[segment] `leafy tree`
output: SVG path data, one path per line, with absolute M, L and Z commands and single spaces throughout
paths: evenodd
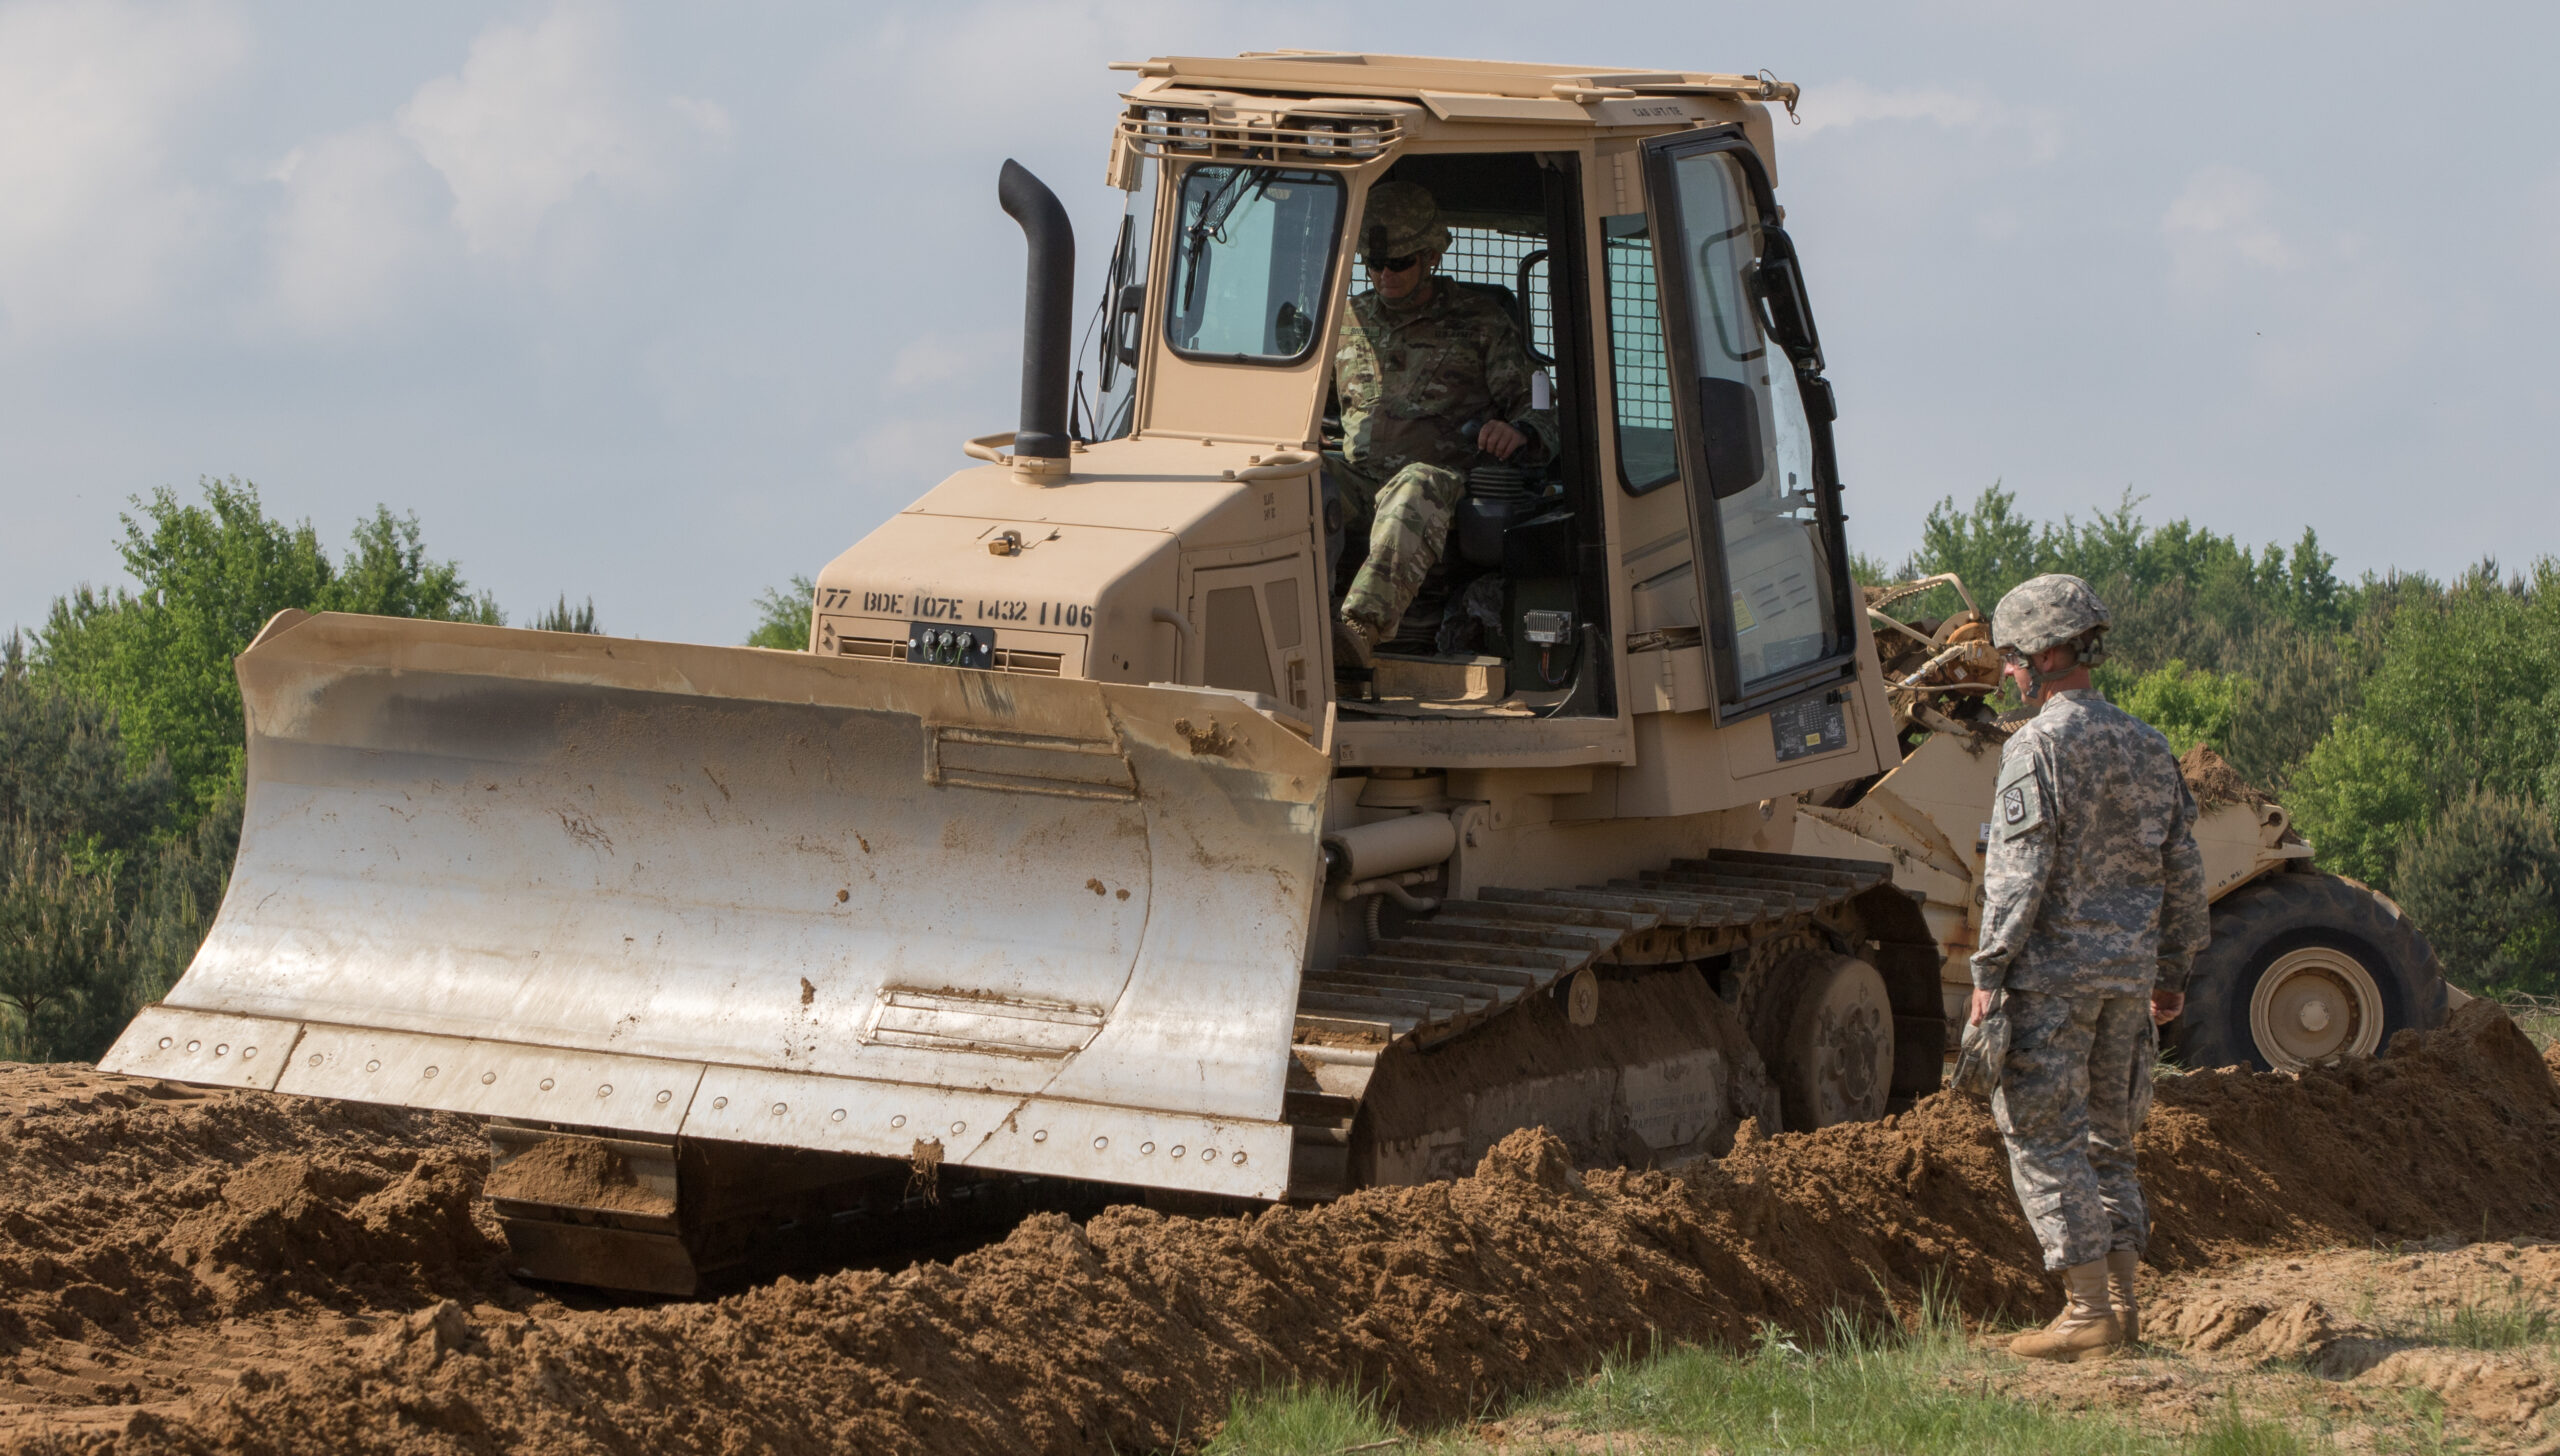
M 552 608 L 547 609 L 531 625 L 535 630 L 595 634 L 600 633 L 592 597 L 588 598 L 575 608 L 570 607 L 563 593 Z
M 2174 659 L 2109 694 L 2127 711 L 2163 732 L 2181 756 L 2201 742 L 2220 747 L 2229 743 L 2236 710 L 2245 693 L 2240 680 L 2201 669 L 2191 669 L 2182 661 Z
M 2560 994 L 2560 830 L 2547 806 L 2484 791 L 2471 794 L 2449 806 L 2426 831 L 2411 838 L 2398 852 L 2398 895 L 2405 908 L 2424 929 L 2450 975 L 2477 993 L 2493 995 L 2516 991 L 2542 995 Z
M 0 820 L 46 842 L 82 842 L 92 853 L 131 854 L 174 821 L 178 792 L 164 756 L 155 756 L 137 770 L 131 766 L 115 715 L 38 682 L 30 671 L 22 636 L 14 632 L 0 644 Z
M 21 638 L 0 639 L 0 1055 L 47 1060 L 98 1056 L 139 1006 L 163 993 L 190 960 L 220 899 L 237 843 L 241 801 L 228 795 L 190 829 L 177 828 L 184 804 L 164 756 L 133 769 L 115 713 L 75 700 L 30 670 Z
M 138 768 L 163 754 L 192 808 L 201 813 L 238 782 L 245 743 L 244 717 L 231 661 L 275 612 L 291 608 L 494 622 L 503 618 L 487 595 L 471 595 L 453 564 L 426 558 L 416 517 L 394 517 L 382 506 L 358 525 L 343 567 L 333 565 L 308 522 L 287 526 L 264 515 L 254 484 L 206 479 L 202 505 L 185 505 L 165 487 L 124 517 L 125 537 L 118 550 L 139 589 L 100 591 L 84 585 L 56 602 L 38 642 L 41 671 L 69 694 L 117 713 L 129 762 Z
M 96 1057 L 138 1008 L 160 998 L 176 981 L 194 957 L 220 905 L 243 831 L 243 801 L 236 793 L 224 796 L 190 829 L 161 843 L 128 879 L 119 963 L 113 970 L 119 1001 L 108 1016 L 79 1029 L 86 1038 L 67 1053 L 79 1057 Z
M 2424 833 L 2437 816 L 2476 791 L 2549 804 L 2560 797 L 2560 562 L 2545 560 L 2527 577 L 2504 580 L 2486 565 L 2435 599 L 2404 600 L 2392 614 L 2383 651 L 2359 701 L 2308 754 L 2288 789 L 2288 805 L 2328 866 L 2391 887 L 2401 845 Z
M 815 588 L 812 580 L 804 575 L 794 575 L 785 588 L 771 588 L 759 595 L 754 603 L 759 615 L 757 623 L 746 640 L 746 645 L 787 650 L 807 650 L 811 637 Z
M 116 910 L 110 869 L 93 857 L 77 856 L 43 844 L 36 835 L 16 825 L 0 825 L 0 1008 L 12 1014 L 0 1020 L 0 1054 L 16 1059 L 51 1060 L 66 1030 L 87 1021 L 91 1000 L 104 988 L 99 969 L 112 963 Z

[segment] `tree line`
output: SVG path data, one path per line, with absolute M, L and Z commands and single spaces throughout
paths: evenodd
M 2252 547 L 2184 520 L 2150 526 L 2131 498 L 2087 521 L 2033 522 L 1996 485 L 1967 507 L 1946 499 L 1928 514 L 1918 548 L 1897 566 L 1861 557 L 1856 570 L 1869 581 L 1958 572 L 1985 609 L 2026 576 L 2061 569 L 2090 579 L 2116 619 L 2100 685 L 2184 748 L 2206 741 L 2287 806 L 2326 866 L 2399 897 L 2431 937 L 2456 980 L 2474 991 L 2560 993 L 2560 565 L 2546 558 L 2517 573 L 2485 563 L 2447 583 L 2400 572 L 2343 582 L 2310 530 L 2292 548 Z M 273 520 L 248 482 L 206 480 L 192 502 L 162 488 L 125 515 L 118 550 L 132 587 L 78 587 L 56 600 L 42 628 L 0 639 L 0 1060 L 93 1059 L 139 1007 L 163 994 L 191 959 L 218 905 L 240 834 L 246 726 L 231 661 L 275 612 L 292 608 L 503 624 L 497 602 L 426 551 L 419 520 L 377 507 L 333 556 L 309 524 Z M 755 599 L 749 645 L 798 650 L 809 642 L 811 583 L 798 576 Z M 574 605 L 563 595 L 529 624 L 549 630 L 599 631 L 592 600 Z M 1944 591 L 1905 609 L 1935 614 L 1953 607 Z

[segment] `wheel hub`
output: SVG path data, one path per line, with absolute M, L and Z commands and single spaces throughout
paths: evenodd
M 2385 1021 L 2381 987 L 2373 974 L 2355 954 L 2337 947 L 2309 946 L 2288 953 L 2268 965 L 2259 978 L 2250 1003 L 2250 1028 L 2259 1053 L 2275 1068 L 2292 1070 L 2344 1055 L 2369 1055 L 2378 1048 Z

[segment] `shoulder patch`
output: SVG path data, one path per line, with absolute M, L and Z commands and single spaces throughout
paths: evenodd
M 1992 819 L 1995 834 L 2001 838 L 2014 838 L 2034 830 L 2045 823 L 2045 808 L 2032 757 L 2023 754 L 2004 764 L 1996 788 Z

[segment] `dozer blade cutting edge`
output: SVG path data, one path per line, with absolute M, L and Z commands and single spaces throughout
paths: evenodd
M 1299 977 L 1321 877 L 1319 830 L 1328 760 L 1283 726 L 1219 694 L 774 652 L 342 615 L 282 616 L 237 661 L 249 728 L 247 817 L 234 876 L 208 940 L 166 1000 L 139 1016 L 100 1065 L 133 1074 L 618 1131 L 871 1154 L 998 1170 L 1260 1198 L 1286 1190 L 1292 1135 L 1280 1115 Z

